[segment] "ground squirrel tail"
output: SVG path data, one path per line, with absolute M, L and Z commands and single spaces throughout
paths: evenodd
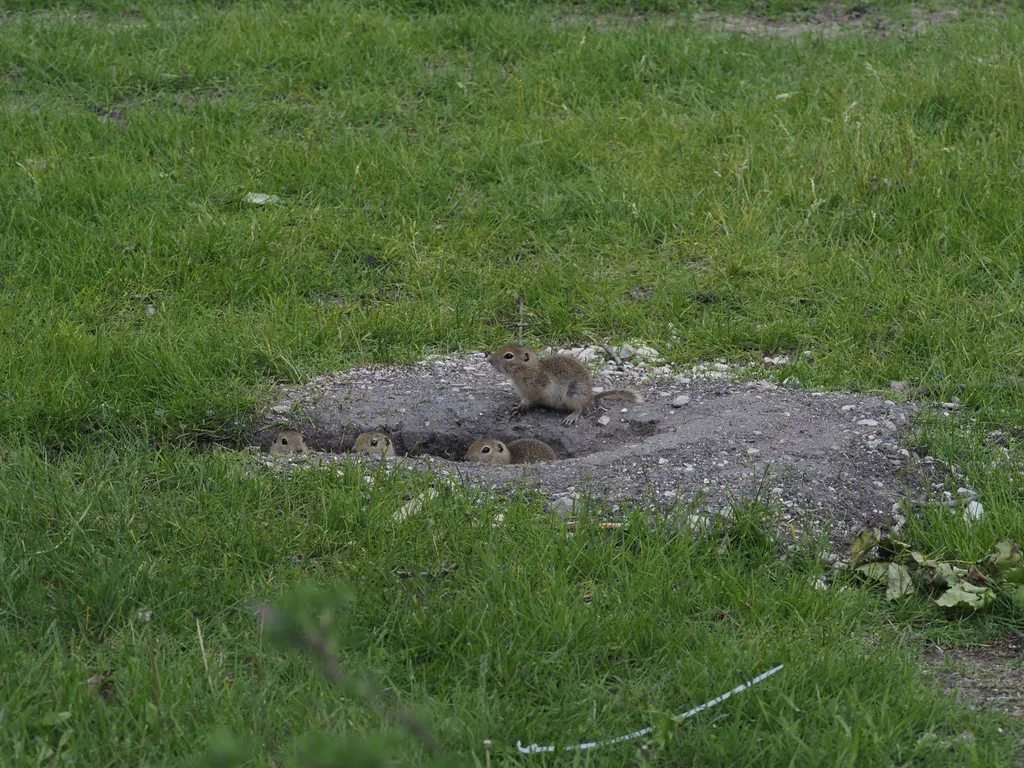
M 634 403 L 643 403 L 643 398 L 639 393 L 632 389 L 618 389 L 597 393 L 594 396 L 596 401 L 600 401 L 605 399 L 622 401 Z

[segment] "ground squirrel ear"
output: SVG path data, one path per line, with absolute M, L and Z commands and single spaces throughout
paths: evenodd
M 504 450 L 504 446 L 499 444 L 498 449 L 499 452 L 503 452 Z
M 524 361 L 528 362 L 530 360 L 530 356 L 529 353 L 524 353 Z

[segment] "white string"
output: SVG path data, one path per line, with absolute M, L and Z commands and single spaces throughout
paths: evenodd
M 676 722 L 680 722 L 727 699 L 731 696 L 757 684 L 782 669 L 785 665 L 779 665 L 728 691 L 672 719 Z M 652 726 L 628 734 L 601 741 L 597 741 L 565 746 L 560 749 L 564 751 L 582 750 L 609 745 L 632 739 L 654 731 L 656 727 Z M 535 743 L 524 747 L 521 741 L 517 741 L 517 749 L 524 754 L 528 754 L 557 751 L 555 746 L 540 746 Z

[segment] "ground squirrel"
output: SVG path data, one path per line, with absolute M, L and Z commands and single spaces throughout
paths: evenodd
M 375 456 L 395 456 L 393 444 L 390 438 L 382 433 L 370 432 L 364 432 L 358 436 L 353 447 L 353 452 Z
M 552 448 L 544 442 L 530 438 L 523 438 L 511 442 L 506 446 L 503 442 L 493 439 L 478 440 L 469 447 L 465 457 L 465 461 L 492 464 L 520 464 L 553 460 L 557 458 Z
M 523 346 L 507 346 L 489 355 L 488 362 L 497 370 L 511 379 L 522 400 L 515 410 L 521 413 L 538 406 L 572 412 L 562 421 L 565 426 L 574 425 L 585 410 L 604 399 L 619 400 L 634 403 L 642 402 L 641 396 L 632 389 L 611 390 L 595 394 L 592 389 L 591 377 L 587 368 L 577 359 L 566 355 L 539 356 L 535 351 Z
M 305 454 L 308 450 L 302 434 L 293 430 L 286 430 L 279 433 L 275 438 L 269 449 L 269 454 L 280 456 L 301 454 Z

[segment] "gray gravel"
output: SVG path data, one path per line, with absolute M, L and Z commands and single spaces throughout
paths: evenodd
M 863 526 L 886 524 L 895 513 L 894 501 L 926 495 L 939 477 L 940 465 L 901 446 L 901 437 L 911 428 L 916 406 L 871 395 L 814 392 L 782 386 L 766 380 L 736 381 L 743 372 L 722 363 L 709 363 L 684 372 L 663 364 L 654 350 L 625 346 L 611 355 L 596 347 L 574 351 L 596 371 L 595 382 L 599 388 L 634 387 L 644 395 L 644 404 L 591 411 L 574 427 L 563 427 L 559 415 L 541 409 L 514 419 L 510 413 L 517 400 L 510 384 L 487 364 L 482 353 L 427 360 L 417 365 L 357 368 L 317 377 L 304 385 L 286 389 L 267 412 L 253 443 L 265 447 L 284 424 L 302 430 L 311 449 L 337 455 L 350 449 L 359 431 L 370 430 L 390 433 L 400 457 L 393 462 L 465 480 L 482 488 L 507 489 L 525 483 L 546 493 L 555 511 L 567 516 L 580 495 L 600 496 L 614 509 L 626 503 L 643 504 L 660 513 L 693 506 L 714 513 L 756 496 L 779 506 L 781 528 L 791 534 L 826 532 L 836 544 L 843 544 Z M 560 461 L 519 467 L 490 467 L 460 462 L 468 444 L 482 437 L 542 439 L 554 447 Z M 349 456 L 327 456 L 330 460 L 350 460 Z

